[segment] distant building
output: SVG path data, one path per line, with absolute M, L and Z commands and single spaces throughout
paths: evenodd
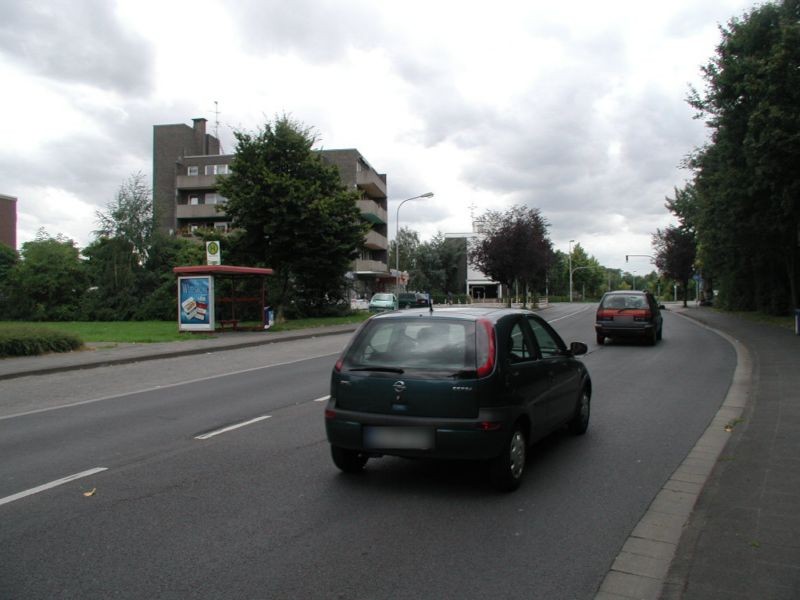
M 17 198 L 15 197 L 0 194 L 0 243 L 16 250 L 17 237 Z
M 213 228 L 226 232 L 232 224 L 223 210 L 227 200 L 216 191 L 217 177 L 228 173 L 234 154 L 221 154 L 220 140 L 206 132 L 206 119 L 195 118 L 192 127 L 182 124 L 155 125 L 153 152 L 153 190 L 154 216 L 158 230 L 178 235 L 191 235 L 197 228 Z M 353 262 L 350 275 L 356 295 L 368 296 L 385 288 L 392 280 L 388 270 L 387 212 L 388 208 L 386 175 L 378 173 L 356 149 L 319 151 L 324 161 L 338 168 L 343 186 L 360 192 L 361 197 L 357 202 L 362 215 L 371 225 L 360 256 Z
M 502 300 L 503 294 L 502 285 L 492 279 L 469 263 L 469 246 L 472 241 L 478 239 L 484 234 L 483 225 L 480 221 L 473 221 L 472 232 L 444 234 L 446 238 L 456 240 L 463 240 L 464 248 L 463 259 L 458 268 L 460 274 L 465 274 L 464 287 L 465 293 L 477 300 L 488 299 Z

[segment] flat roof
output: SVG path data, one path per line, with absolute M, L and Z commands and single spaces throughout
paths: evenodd
M 173 272 L 179 275 L 183 274 L 206 275 L 260 275 L 262 276 L 274 274 L 274 270 L 270 268 L 261 268 L 226 265 L 201 265 L 199 266 L 192 266 L 174 267 Z

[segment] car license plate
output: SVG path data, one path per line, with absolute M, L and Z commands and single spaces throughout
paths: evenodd
M 434 434 L 433 429 L 417 427 L 396 427 L 364 426 L 363 431 L 364 446 L 371 449 L 405 449 L 428 450 L 434 448 Z

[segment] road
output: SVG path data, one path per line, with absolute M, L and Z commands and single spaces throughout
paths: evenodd
M 330 462 L 322 415 L 330 368 L 348 336 L 337 336 L 206 355 L 0 382 L 0 598 L 445 598 L 592 598 L 617 552 L 662 485 L 695 443 L 723 400 L 735 366 L 735 351 L 717 335 L 666 311 L 663 341 L 655 347 L 627 344 L 595 345 L 592 306 L 563 304 L 543 312 L 565 339 L 588 341 L 591 352 L 583 358 L 594 380 L 593 414 L 588 434 L 579 438 L 557 433 L 535 447 L 522 489 L 503 496 L 490 489 L 481 466 L 385 458 L 371 461 L 361 476 L 340 475 Z M 33 494 L 36 487 L 84 472 L 79 478 Z

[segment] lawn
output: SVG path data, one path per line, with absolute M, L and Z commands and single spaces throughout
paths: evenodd
M 83 342 L 146 343 L 180 341 L 214 337 L 222 333 L 179 333 L 176 321 L 95 322 L 24 322 L 0 321 L 0 331 L 14 329 L 46 329 L 76 334 Z M 344 317 L 338 317 L 292 320 L 272 327 L 271 331 L 287 331 L 308 328 L 361 322 L 370 316 L 365 311 Z M 258 328 L 260 323 L 243 323 L 242 327 Z

